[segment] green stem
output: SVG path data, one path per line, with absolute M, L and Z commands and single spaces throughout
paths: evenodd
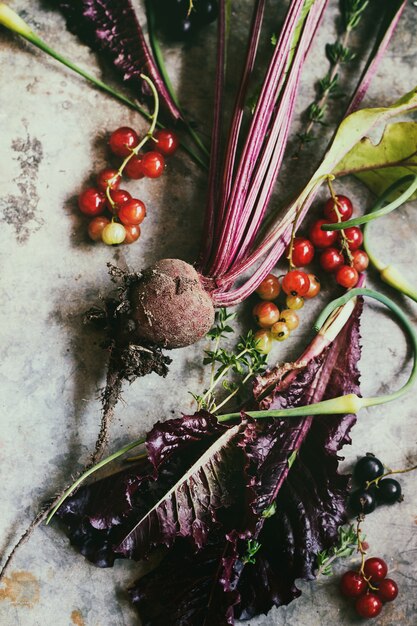
M 243 386 L 249 379 L 249 378 L 255 373 L 251 370 L 243 379 L 233 392 L 232 392 L 215 408 L 216 412 L 232 399 L 242 388 Z
M 56 512 L 63 503 L 82 482 L 89 476 L 109 463 L 123 455 L 129 451 L 145 442 L 145 438 L 141 438 L 125 446 L 87 470 L 66 490 L 49 514 L 45 522 L 47 526 Z
M 218 376 L 213 382 L 203 396 L 203 400 L 206 400 L 220 381 L 230 370 L 232 366 L 230 365 L 225 365 L 223 370 L 220 372 Z M 236 357 L 237 361 L 238 360 L 243 356 L 249 352 L 251 351 L 246 348 L 240 352 Z
M 357 413 L 361 408 L 379 405 L 395 400 L 407 393 L 414 384 L 417 374 L 417 335 L 411 323 L 400 307 L 383 294 L 366 288 L 356 288 L 350 290 L 343 296 L 333 301 L 327 305 L 316 322 L 315 327 L 316 332 L 321 328 L 328 317 L 335 309 L 347 303 L 351 298 L 359 296 L 367 296 L 379 301 L 391 310 L 405 329 L 412 345 L 413 359 L 413 365 L 411 373 L 406 383 L 397 391 L 387 395 L 365 398 L 361 398 L 354 394 L 348 394 L 308 405 L 301 406 L 288 409 L 257 411 L 249 411 L 245 413 L 255 419 L 264 418 L 278 418 L 296 416 L 310 416 L 326 414 L 334 414 Z M 226 422 L 240 417 L 240 413 L 229 413 L 218 417 L 219 422 Z
M 199 136 L 187 120 L 174 89 L 167 70 L 164 59 L 155 30 L 155 17 L 152 8 L 152 3 L 147 0 L 146 3 L 146 7 L 148 26 L 148 33 L 154 57 L 169 94 L 180 112 L 185 126 L 189 134 L 195 143 L 202 151 L 207 158 L 211 155 Z
M 87 72 L 59 53 L 53 49 L 34 33 L 24 36 L 30 42 L 53 58 L 58 61 L 96 86 L 105 91 L 123 103 L 136 110 L 147 119 L 150 120 L 151 116 L 147 111 L 135 102 Z
M 340 223 L 324 224 L 321 229 L 328 231 L 340 230 L 359 225 L 366 224 L 378 218 L 388 214 L 406 202 L 417 191 L 417 175 L 407 175 L 393 183 L 380 197 L 376 203 L 367 214 Z M 385 206 L 382 206 L 389 196 L 407 183 L 411 183 L 404 192 L 394 200 Z

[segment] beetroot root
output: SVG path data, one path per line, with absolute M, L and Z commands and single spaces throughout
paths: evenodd
M 198 274 L 192 266 L 182 260 L 174 259 L 162 259 L 143 272 L 139 281 L 131 285 L 129 297 L 131 310 L 129 317 L 134 320 L 136 327 L 134 336 L 168 349 L 188 346 L 202 338 L 212 327 L 214 320 L 214 307 L 210 295 L 205 291 Z

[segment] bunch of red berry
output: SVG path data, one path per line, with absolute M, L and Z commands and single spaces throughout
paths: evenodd
M 349 507 L 354 514 L 368 514 L 374 511 L 378 504 L 393 504 L 402 500 L 402 492 L 400 483 L 396 479 L 384 477 L 392 472 L 385 473 L 384 466 L 381 461 L 369 452 L 366 456 L 359 459 L 354 468 L 353 474 L 353 478 L 359 488 L 352 492 L 349 499 Z
M 81 212 L 92 218 L 88 226 L 89 237 L 94 241 L 100 240 L 109 245 L 125 243 L 131 244 L 140 237 L 140 226 L 146 215 L 146 206 L 141 200 L 132 197 L 128 191 L 119 188 L 124 173 L 130 179 L 153 178 L 158 178 L 162 175 L 165 165 L 165 157 L 173 154 L 177 149 L 179 142 L 177 136 L 173 131 L 165 129 L 158 130 L 141 140 L 134 129 L 127 127 L 121 127 L 114 131 L 110 137 L 109 143 L 111 151 L 117 156 L 125 158 L 118 169 L 108 168 L 101 171 L 97 177 L 96 187 L 89 187 L 82 192 L 77 200 Z M 139 152 L 149 140 L 155 143 L 156 149 L 141 153 Z
M 342 594 L 347 597 L 355 599 L 355 610 L 362 618 L 373 618 L 379 615 L 385 602 L 394 601 L 398 594 L 398 587 L 395 581 L 386 577 L 388 571 L 388 567 L 384 560 L 378 557 L 372 557 L 364 561 L 361 567 L 358 571 L 350 570 L 343 574 L 340 585 Z
M 256 290 L 257 295 L 261 298 L 261 302 L 254 306 L 253 315 L 258 325 L 261 329 L 255 333 L 255 337 L 259 351 L 266 354 L 271 350 L 273 340 L 284 341 L 290 336 L 291 331 L 296 329 L 299 324 L 299 318 L 296 311 L 303 307 L 305 298 L 310 299 L 316 296 L 320 290 L 320 282 L 314 274 L 309 274 L 297 270 L 293 270 L 283 276 L 281 284 L 276 276 L 269 274 L 260 284 Z M 277 299 L 282 290 L 285 295 L 285 304 L 280 311 L 278 307 L 273 301 Z
M 345 222 L 351 218 L 353 213 L 353 207 L 350 199 L 342 195 L 332 195 L 325 204 L 323 212 L 324 217 L 315 221 L 310 230 L 309 235 L 311 244 L 320 250 L 319 262 L 324 271 L 334 274 L 336 282 L 347 289 L 355 286 L 359 278 L 359 274 L 368 267 L 369 259 L 365 251 L 360 249 L 363 242 L 363 235 L 360 227 L 354 226 L 337 231 L 326 231 L 321 228 L 326 223 Z M 293 255 L 293 263 L 296 264 Z

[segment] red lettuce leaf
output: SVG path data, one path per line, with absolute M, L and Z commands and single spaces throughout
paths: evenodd
M 180 568 L 183 552 L 178 544 L 154 571 L 138 580 L 130 592 L 144 623 L 150 626 L 197 624 L 234 624 L 234 617 L 245 619 L 269 611 L 272 606 L 287 604 L 300 595 L 295 583 L 297 578 L 313 579 L 317 552 L 333 545 L 337 539 L 338 527 L 346 521 L 346 499 L 349 477 L 337 474 L 338 452 L 343 445 L 350 442 L 349 431 L 355 420 L 353 414 L 256 422 L 256 436 L 245 446 L 248 462 L 249 484 L 252 494 L 248 504 L 258 516 L 257 529 L 250 534 L 262 544 L 254 563 L 245 563 L 246 543 L 231 533 L 224 535 L 210 533 L 206 547 Z M 359 302 L 353 315 L 337 338 L 320 357 L 315 358 L 299 370 L 290 385 L 285 390 L 285 377 L 292 371 L 287 368 L 277 370 L 276 391 L 269 394 L 272 406 L 294 406 L 346 393 L 358 393 L 359 373 L 356 365 L 360 357 L 359 334 L 359 318 L 362 306 Z M 277 504 L 276 514 L 265 520 L 260 513 L 272 502 Z M 295 462 L 289 467 L 289 457 L 298 450 Z M 175 581 L 169 581 L 175 572 Z
M 248 492 L 244 478 L 247 460 L 243 451 L 246 444 L 254 435 L 254 423 L 246 420 L 230 427 L 219 424 L 215 417 L 205 411 L 193 415 L 156 424 L 147 436 L 148 459 L 136 465 L 81 489 L 60 507 L 58 514 L 67 527 L 70 539 L 90 561 L 104 567 L 112 565 L 115 558 L 124 557 L 137 559 L 146 558 L 153 548 L 160 545 L 171 546 L 178 537 L 186 537 L 194 549 L 201 548 L 206 542 L 209 530 L 221 526 L 224 532 L 233 531 L 238 521 L 246 534 L 248 526 L 255 527 L 255 519 L 251 511 L 246 515 L 246 500 Z
M 174 123 L 182 118 L 181 113 L 169 94 L 162 77 L 153 58 L 130 0 L 56 0 L 56 4 L 60 8 L 66 19 L 68 29 L 94 50 L 105 55 L 122 75 L 132 89 L 139 100 L 152 103 L 151 93 L 148 85 L 140 77 L 141 73 L 147 75 L 153 82 L 158 92 L 162 111 L 169 120 Z
M 73 538 L 76 533 L 81 551 L 99 565 L 104 551 L 109 561 L 120 556 L 140 558 L 159 545 L 168 546 L 165 557 L 155 569 L 135 583 L 131 595 L 144 623 L 149 625 L 232 624 L 235 617 L 247 618 L 289 602 L 300 594 L 295 584 L 296 578 L 313 579 L 317 553 L 336 542 L 338 528 L 346 519 L 345 505 L 349 478 L 338 474 L 338 451 L 349 440 L 349 431 L 356 418 L 351 415 L 323 416 L 254 421 L 247 417 L 233 427 L 219 425 L 214 416 L 203 413 L 159 424 L 150 432 L 147 442 L 149 459 L 141 464 L 79 490 L 59 511 Z M 256 393 L 259 402 L 274 407 L 303 405 L 346 393 L 358 393 L 359 321 L 362 304 L 358 303 L 353 313 L 335 340 L 318 354 L 293 366 L 277 369 L 264 380 L 257 380 Z M 184 488 L 189 501 L 189 509 L 174 510 L 172 496 Z M 251 564 L 245 559 L 248 539 L 257 539 L 262 547 Z M 275 501 L 277 512 L 268 520 L 261 514 Z M 114 509 L 108 494 L 116 493 Z M 215 487 L 209 486 L 215 473 L 217 478 Z M 186 484 L 184 476 L 194 479 Z M 106 493 L 105 503 L 99 496 Z M 78 535 L 85 533 L 80 543 Z

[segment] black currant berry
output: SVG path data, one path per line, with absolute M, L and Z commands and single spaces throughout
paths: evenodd
M 371 481 L 380 476 L 384 473 L 384 467 L 380 460 L 373 456 L 368 455 L 358 460 L 356 464 L 353 471 L 353 477 L 355 481 L 359 484 L 364 484 L 368 481 Z
M 378 502 L 385 504 L 392 504 L 401 500 L 401 496 L 402 492 L 400 483 L 394 479 L 390 478 L 386 478 L 379 481 L 377 490 L 376 491 Z
M 361 488 L 353 492 L 352 492 L 349 498 L 349 508 L 355 515 L 364 514 L 368 514 L 374 511 L 377 505 L 375 493 L 374 489 L 370 489 L 366 490 Z

